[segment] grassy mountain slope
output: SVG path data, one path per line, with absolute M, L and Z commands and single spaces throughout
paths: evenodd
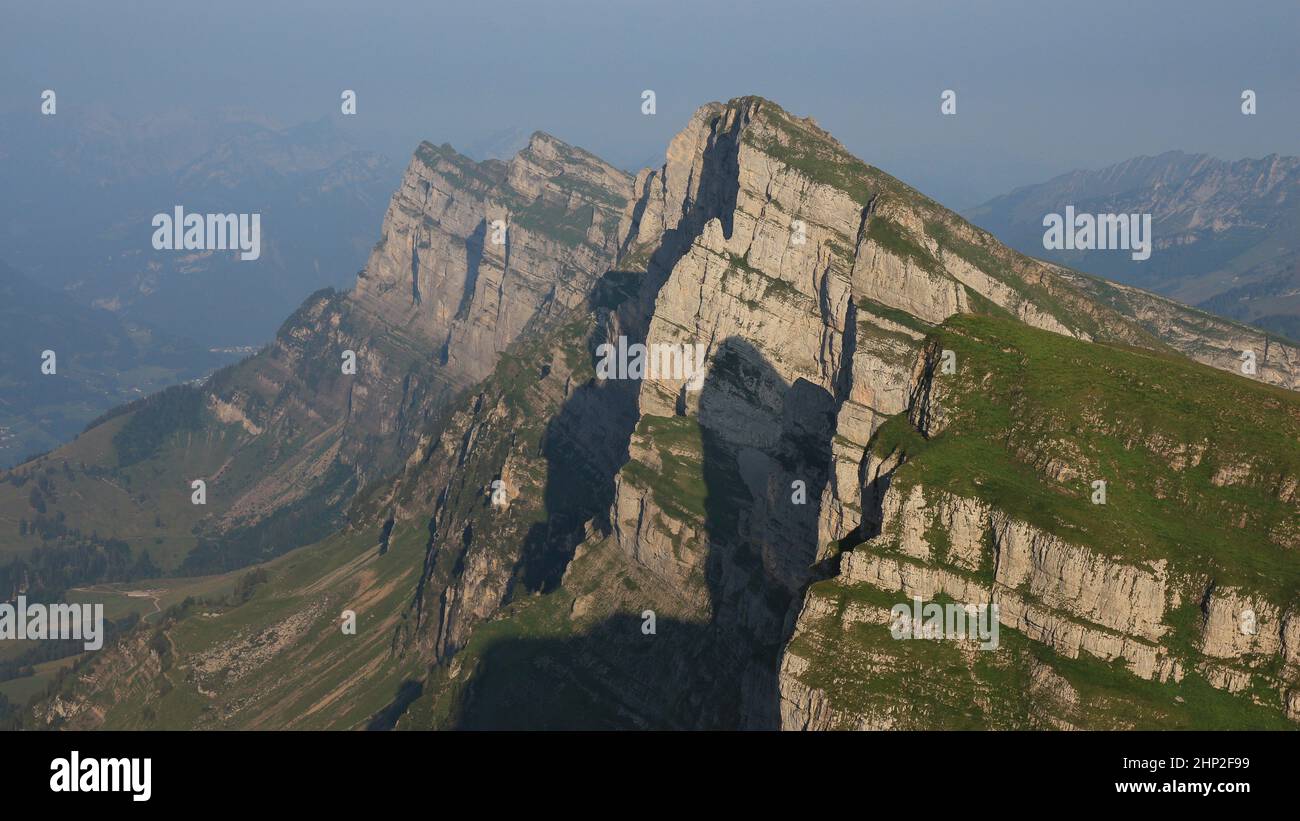
M 849 569 L 812 587 L 786 661 L 793 718 L 819 726 L 974 727 L 1281 727 L 1300 674 L 1300 659 L 1285 638 L 1295 631 L 1300 588 L 1300 396 L 1169 356 L 1099 344 L 1084 344 L 999 319 L 965 316 L 951 319 L 928 340 L 928 352 L 954 351 L 956 374 L 934 374 L 927 412 L 894 417 L 871 443 L 876 458 L 903 461 L 889 477 L 887 495 L 904 500 L 919 490 L 921 502 L 892 508 L 887 498 L 882 534 L 843 553 Z M 1001 648 L 985 654 L 959 642 L 891 639 L 888 609 L 916 594 L 929 601 L 998 601 L 1019 594 L 1060 616 L 1047 636 L 1005 628 Z M 1088 572 L 1121 576 L 1131 567 L 1153 572 L 1159 584 L 1151 633 L 1140 635 L 1138 616 L 1122 627 L 1074 605 L 1095 594 Z M 1015 593 L 995 568 L 1006 559 L 1009 521 L 1042 533 L 1034 560 L 1055 579 L 1030 576 Z M 1129 642 L 1111 656 L 1097 655 L 1106 643 L 1070 636 L 1072 625 Z M 1247 608 L 1257 615 L 1257 634 L 1238 630 L 1239 615 Z M 1169 661 L 1143 676 L 1139 650 Z M 959 510 L 967 502 L 981 531 L 971 535 Z M 1093 504 L 1094 480 L 1106 481 L 1106 503 Z M 1054 555 L 1071 554 L 1084 570 L 1053 562 Z M 820 703 L 831 717 L 809 718 L 811 703 Z M 1073 583 L 1074 598 L 1053 600 Z M 1031 620 L 1051 624 L 1041 612 Z

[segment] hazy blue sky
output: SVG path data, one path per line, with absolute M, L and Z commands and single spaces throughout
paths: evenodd
M 698 104 L 756 92 L 797 113 L 813 116 L 859 156 L 959 208 L 1057 173 L 1177 148 L 1230 158 L 1300 152 L 1300 2 L 997 2 L 993 0 L 844 2 L 759 0 L 747 3 L 605 0 L 437 2 L 78 2 L 5 0 L 0 30 L 0 112 L 35 114 L 44 87 L 58 91 L 60 110 L 97 103 L 134 118 L 169 110 L 237 107 L 263 113 L 287 124 L 339 113 L 339 93 L 346 87 L 359 92 L 358 115 L 345 124 L 364 143 L 404 158 L 422 138 L 464 146 L 506 129 L 544 129 L 629 168 L 652 162 Z M 939 115 L 939 94 L 947 87 L 958 91 L 958 116 Z M 1260 112 L 1253 118 L 1239 114 L 1241 89 L 1255 89 Z M 640 92 L 649 87 L 659 95 L 656 116 L 640 115 Z

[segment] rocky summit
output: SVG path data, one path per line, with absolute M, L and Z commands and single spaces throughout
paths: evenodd
M 119 605 L 152 600 L 152 617 L 117 621 L 110 644 L 51 679 L 22 716 L 30 726 L 81 728 L 992 728 L 1281 727 L 1300 721 L 1300 492 L 1300 349 L 1285 340 L 1148 293 L 1025 256 L 847 150 L 815 123 L 762 98 L 705 104 L 668 146 L 663 164 L 632 176 L 543 132 L 511 159 L 474 162 L 446 145 L 420 144 L 389 206 L 379 239 L 352 291 L 313 293 L 265 350 L 195 386 L 162 393 L 110 413 L 72 443 L 4 474 L 0 508 L 38 524 L 0 541 L 0 584 L 59 597 L 94 591 Z M 997 644 L 893 636 L 896 605 L 995 608 Z M 602 354 L 638 346 L 656 366 L 596 369 Z M 205 482 L 206 504 L 192 504 L 192 481 Z

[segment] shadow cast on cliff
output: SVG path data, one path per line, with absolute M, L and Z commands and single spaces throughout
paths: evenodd
M 628 447 L 637 422 L 637 386 L 633 382 L 612 380 L 604 382 L 589 381 L 576 389 L 546 427 L 540 447 L 547 464 L 547 478 L 544 490 L 545 519 L 531 526 L 524 539 L 516 577 L 527 592 L 551 592 L 559 584 L 577 545 L 584 540 L 588 521 L 602 532 L 609 532 L 608 511 L 614 499 L 614 478 L 628 457 Z M 629 290 L 641 284 L 639 274 L 611 270 L 596 283 L 591 299 L 593 307 L 615 309 L 630 298 Z M 606 326 L 600 326 L 588 343 L 587 356 L 594 360 L 597 346 L 611 340 Z
M 548 425 L 541 447 L 548 464 L 545 498 L 546 520 L 531 527 L 523 546 L 518 577 L 528 592 L 548 592 L 556 588 L 577 545 L 586 537 L 586 523 L 593 520 L 600 531 L 609 532 L 608 510 L 614 499 L 614 478 L 628 458 L 628 448 L 638 420 L 637 408 L 639 381 L 613 380 L 601 383 L 589 382 L 579 387 Z M 668 276 L 712 218 L 720 221 L 724 235 L 730 237 L 739 189 L 738 145 L 734 140 L 715 137 L 701 156 L 703 173 L 695 196 L 690 199 L 676 227 L 664 232 L 643 273 L 615 269 L 602 276 L 593 288 L 589 303 L 598 311 L 609 310 L 613 322 L 605 322 L 589 342 L 588 356 L 594 361 L 598 345 L 617 341 L 610 336 L 611 327 L 620 330 L 630 344 L 644 343 L 656 299 Z M 644 217 L 649 200 L 649 189 L 633 207 L 634 226 Z M 619 254 L 626 254 L 636 231 L 630 229 Z
M 654 635 L 644 634 L 641 609 L 613 613 L 577 636 L 555 639 L 516 638 L 499 640 L 483 651 L 452 723 L 462 728 L 537 729 L 689 728 L 776 728 L 779 724 L 778 666 L 804 586 L 813 578 L 821 497 L 829 472 L 835 401 L 827 391 L 802 379 L 787 384 L 754 346 L 734 336 L 719 345 L 699 396 L 700 469 L 704 487 L 703 538 L 683 549 L 702 575 L 708 614 L 703 620 L 657 619 Z M 547 565 L 544 550 L 532 560 L 552 568 L 551 589 L 557 585 L 572 554 L 573 526 L 588 508 L 607 512 L 619 463 L 610 474 L 571 462 L 579 452 L 558 447 L 562 439 L 582 429 L 568 426 L 591 412 L 577 393 L 559 417 L 555 450 L 546 449 L 553 477 L 558 476 L 554 498 L 548 484 L 548 521 L 538 525 L 567 533 L 569 538 L 548 546 L 564 550 Z M 635 390 L 630 393 L 631 424 L 635 424 Z M 585 481 L 590 495 L 574 498 Z M 628 419 L 620 416 L 620 430 L 627 428 Z M 626 459 L 627 440 L 618 443 Z

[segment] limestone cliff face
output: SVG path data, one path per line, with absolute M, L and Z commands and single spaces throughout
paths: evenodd
M 533 318 L 566 312 L 586 296 L 596 278 L 611 266 L 620 240 L 619 225 L 631 181 L 626 174 L 539 131 L 526 148 L 508 162 L 490 161 L 477 165 L 449 148 L 421 145 L 389 207 L 379 242 L 358 279 L 353 298 L 359 309 L 418 341 L 442 357 L 442 378 L 458 385 L 473 384 L 487 375 L 499 355 Z
M 453 395 L 487 376 L 500 354 L 532 323 L 544 323 L 580 304 L 614 260 L 626 229 L 625 214 L 632 178 L 584 152 L 540 132 L 511 161 L 475 163 L 446 146 L 420 145 L 393 197 L 377 243 L 352 292 L 315 294 L 282 328 L 271 348 L 213 383 L 210 401 L 213 411 L 242 425 L 249 439 L 232 463 L 261 477 L 250 486 L 228 488 L 239 494 L 220 519 L 222 530 L 254 526 L 288 506 L 325 493 L 324 511 L 338 510 L 355 490 L 395 470 L 419 444 L 422 429 Z M 356 353 L 356 374 L 342 373 L 342 355 L 347 349 Z
M 898 558 L 876 554 L 870 548 L 844 554 L 839 579 L 843 584 L 867 583 L 877 588 L 931 600 L 942 592 L 963 603 L 996 602 L 1001 609 L 1002 623 L 1052 647 L 1074 659 L 1081 649 L 1108 661 L 1121 658 L 1138 674 L 1149 679 L 1160 671 L 1173 672 L 1157 644 L 1166 631 L 1163 621 L 1169 588 L 1167 569 L 1160 562 L 1149 567 L 1113 560 L 1063 540 L 977 501 L 941 494 L 928 506 L 923 486 L 912 485 L 904 499 L 898 490 L 885 494 L 884 530 L 873 546 L 882 546 L 897 538 Z M 925 531 L 938 526 L 948 538 L 946 560 L 957 568 L 950 571 L 937 565 Z M 987 563 L 993 565 L 991 586 L 971 577 Z
M 812 122 L 793 117 L 767 101 L 747 99 L 703 107 L 671 145 L 664 167 L 639 176 L 640 214 L 633 241 L 642 246 L 670 233 L 674 248 L 656 291 L 645 339 L 650 346 L 704 346 L 709 377 L 702 390 L 690 390 L 685 379 L 655 375 L 643 380 L 637 405 L 641 417 L 688 417 L 697 422 L 745 475 L 766 477 L 745 487 L 771 511 L 767 519 L 749 521 L 761 531 L 765 566 L 792 591 L 805 581 L 818 544 L 841 538 L 860 526 L 860 482 L 867 440 L 884 419 L 905 409 L 913 358 L 926 328 L 981 301 L 1045 329 L 1089 339 L 1096 333 L 1137 342 L 1142 333 L 1094 304 L 1074 312 L 1085 300 L 1044 266 L 999 250 L 990 238 L 851 156 Z M 631 555 L 656 555 L 641 543 L 669 538 L 646 530 L 659 517 L 640 515 L 653 501 L 631 481 L 620 481 L 615 521 L 621 542 Z M 791 526 L 790 490 L 795 480 L 815 489 L 813 531 Z M 782 437 L 811 437 L 823 454 L 790 470 L 780 459 Z M 646 444 L 634 442 L 630 461 L 651 460 Z M 688 569 L 663 565 L 664 574 L 681 576 Z M 1097 330 L 1097 316 L 1109 319 L 1111 326 Z
M 928 602 L 946 596 L 963 604 L 997 603 L 1001 624 L 1071 660 L 1086 656 L 1123 665 L 1133 676 L 1163 682 L 1182 682 L 1188 662 L 1172 654 L 1164 643 L 1173 611 L 1185 602 L 1163 563 L 1147 566 L 1116 560 L 1063 540 L 973 500 L 941 495 L 927 503 L 923 487 L 914 485 L 905 497 L 893 490 L 885 496 L 883 535 L 842 556 L 840 572 L 831 584 L 848 591 L 860 585 L 892 594 L 902 604 L 916 596 Z M 1199 615 L 1204 628 L 1193 667 L 1213 686 L 1236 694 L 1258 687 L 1258 701 L 1279 704 L 1291 719 L 1300 720 L 1295 704 L 1300 678 L 1295 649 L 1298 622 L 1294 605 L 1287 610 L 1242 590 L 1209 588 L 1203 592 Z M 890 608 L 884 604 L 868 607 L 869 617 L 839 614 L 835 591 L 815 590 L 804 602 L 789 649 L 781 661 L 781 723 L 785 729 L 825 729 L 891 726 L 888 707 L 860 709 L 835 704 L 825 691 L 809 684 L 811 668 L 828 664 L 852 670 L 854 659 L 823 657 L 828 634 L 849 630 L 864 618 L 887 636 Z M 946 534 L 949 567 L 937 564 L 925 535 L 938 528 Z M 1049 700 L 1037 706 L 1047 713 L 1067 713 L 1062 704 Z M 976 573 L 984 563 L 993 565 L 992 581 Z

